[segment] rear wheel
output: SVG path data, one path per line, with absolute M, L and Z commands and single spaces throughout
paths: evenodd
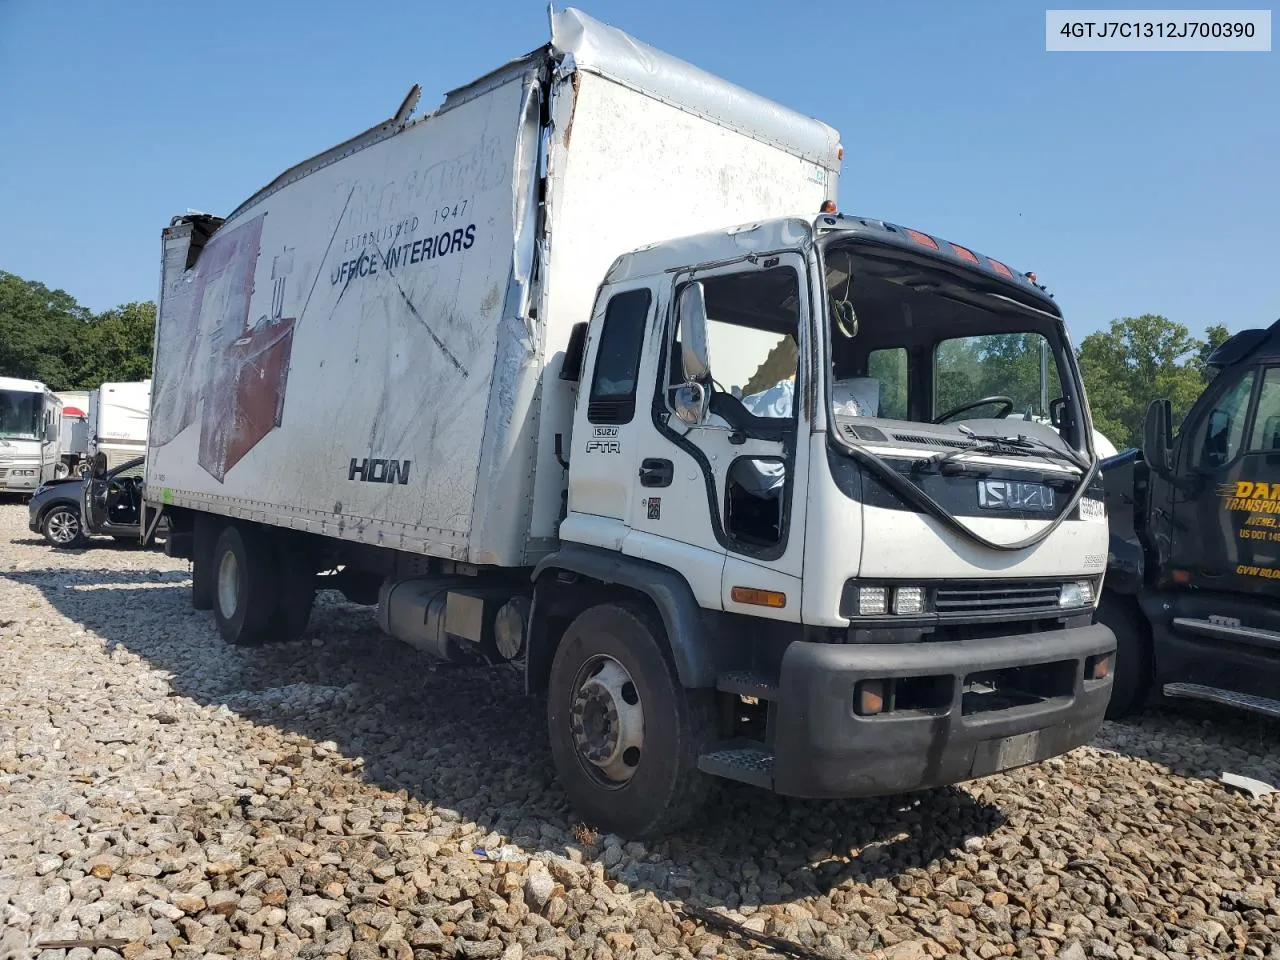
M 1106 713 L 1107 719 L 1119 719 L 1135 712 L 1144 705 L 1150 692 L 1153 678 L 1152 648 L 1150 626 L 1133 598 L 1105 590 L 1098 606 L 1097 620 L 1112 630 L 1117 640 L 1116 661 L 1112 694 Z
M 217 522 L 213 516 L 200 512 L 193 517 L 192 528 L 192 588 L 191 599 L 193 610 L 213 610 L 216 587 L 216 571 L 214 565 L 213 554 L 220 531 Z
M 46 513 L 41 525 L 42 532 L 47 541 L 57 549 L 76 549 L 86 545 L 87 539 L 84 533 L 79 510 L 68 504 L 60 504 L 55 506 Z
M 278 591 L 275 610 L 271 621 L 268 642 L 291 642 L 300 639 L 308 624 L 315 598 L 315 569 L 302 544 L 287 534 L 278 534 L 273 538 L 277 562 Z
M 255 528 L 229 525 L 220 534 L 213 552 L 214 588 L 213 607 L 219 631 L 224 640 L 234 645 L 249 646 L 261 645 L 272 638 L 272 619 L 276 611 L 278 582 L 275 553 L 269 540 Z
M 589 824 L 630 837 L 664 833 L 687 821 L 705 804 L 715 782 L 697 769 L 697 758 L 715 731 L 714 693 L 683 690 L 661 644 L 661 629 L 642 610 L 621 604 L 606 604 L 586 610 L 570 624 L 557 649 L 551 669 L 548 694 L 548 724 L 553 761 L 573 807 Z

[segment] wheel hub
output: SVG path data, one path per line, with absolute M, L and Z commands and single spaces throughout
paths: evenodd
M 233 552 L 229 550 L 223 554 L 218 568 L 217 589 L 219 607 L 223 617 L 228 619 L 234 616 L 238 605 L 238 563 Z
M 639 763 L 644 743 L 644 717 L 636 686 L 627 670 L 617 661 L 609 657 L 599 657 L 587 665 L 584 679 L 577 685 L 571 706 L 571 718 L 573 741 L 581 759 L 604 780 L 619 785 L 629 781 Z
M 75 516 L 68 511 L 60 510 L 51 517 L 49 523 L 49 531 L 52 538 L 59 544 L 66 544 L 72 542 L 78 534 L 79 524 Z

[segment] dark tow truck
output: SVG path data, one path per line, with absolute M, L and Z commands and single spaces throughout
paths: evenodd
M 1280 323 L 1267 328 L 1242 331 L 1223 343 L 1207 361 L 1218 373 L 1189 412 L 1176 437 L 1172 436 L 1170 401 L 1157 399 L 1147 410 L 1142 450 L 1127 450 L 1103 463 L 1110 528 L 1109 565 L 1097 618 L 1112 629 L 1118 640 L 1116 672 L 1108 716 L 1117 718 L 1141 706 L 1150 694 L 1211 701 L 1280 718 Z

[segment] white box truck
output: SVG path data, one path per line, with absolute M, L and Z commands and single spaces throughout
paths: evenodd
M 43 382 L 0 376 L 0 494 L 18 494 L 29 496 L 42 484 L 54 478 L 58 471 L 60 451 L 61 401 Z
M 1038 761 L 1090 740 L 1108 702 L 1114 636 L 1091 621 L 1107 554 L 1107 529 L 1086 401 L 1059 305 L 1003 263 L 913 229 L 833 212 L 841 150 L 834 130 L 697 70 L 571 9 L 553 14 L 551 43 L 448 95 L 436 111 L 411 121 L 412 95 L 392 119 L 284 173 L 226 217 L 181 215 L 165 231 L 145 498 L 172 528 L 165 550 L 193 560 L 193 605 L 212 610 L 225 641 L 250 645 L 298 638 L 321 584 L 373 605 L 385 632 L 445 660 L 520 664 L 530 694 L 544 694 L 552 753 L 563 788 L 586 821 L 630 835 L 658 834 L 695 811 L 721 777 L 807 798 L 872 795 L 931 788 Z M 1039 390 L 1039 343 L 1052 359 L 1051 422 L 1021 414 Z
M 105 382 L 92 392 L 88 429 L 89 435 L 89 456 L 98 462 L 98 467 L 103 471 L 112 469 L 128 461 L 144 455 L 146 451 L 151 389 L 151 380 L 134 382 Z

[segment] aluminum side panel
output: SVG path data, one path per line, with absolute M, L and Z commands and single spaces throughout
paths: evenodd
M 148 473 L 148 497 L 374 543 L 466 558 L 487 417 L 495 387 L 493 374 L 513 260 L 512 194 L 523 84 L 518 77 L 485 95 L 287 184 L 221 227 L 188 271 L 180 236 L 167 251 L 157 338 L 156 382 Z

